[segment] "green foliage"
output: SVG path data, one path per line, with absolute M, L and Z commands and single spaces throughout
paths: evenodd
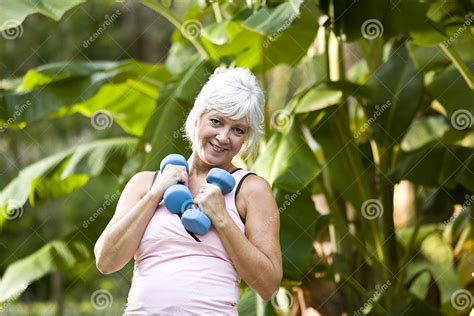
M 142 0 L 143 5 L 165 17 L 176 28 L 166 61 L 155 64 L 146 64 L 135 60 L 107 62 L 81 61 L 47 64 L 30 70 L 22 77 L 1 81 L 0 97 L 0 127 L 8 131 L 27 128 L 41 121 L 66 119 L 76 113 L 93 118 L 98 111 L 107 111 L 123 133 L 135 137 L 99 139 L 46 157 L 25 167 L 0 193 L 0 207 L 9 212 L 25 206 L 34 209 L 50 201 L 70 196 L 86 185 L 90 178 L 105 174 L 118 176 L 120 185 L 137 171 L 157 169 L 161 159 L 170 152 L 189 153 L 182 126 L 200 88 L 217 65 L 247 66 L 259 76 L 266 92 L 283 87 L 287 90 L 265 107 L 266 131 L 257 159 L 243 159 L 247 166 L 270 182 L 279 207 L 285 282 L 290 281 L 302 284 L 313 277 L 314 273 L 337 284 L 347 313 L 356 313 L 363 306 L 374 314 L 384 311 L 392 315 L 453 315 L 460 309 L 452 304 L 452 296 L 460 287 L 473 288 L 468 274 L 473 246 L 471 197 L 474 192 L 473 90 L 472 55 L 472 6 L 466 1 L 439 1 L 403 0 L 396 3 L 387 0 L 253 1 L 247 4 L 218 2 L 188 5 L 178 11 L 171 2 Z M 102 215 L 89 225 L 51 242 L 7 268 L 0 282 L 0 301 L 4 302 L 19 294 L 30 283 L 55 270 L 67 271 L 83 263 L 92 261 L 91 243 L 103 228 L 106 218 Z M 407 179 L 416 187 L 412 227 L 395 230 L 396 184 Z M 252 289 L 244 286 L 238 311 L 246 314 L 271 315 L 276 313 L 273 304 L 261 301 Z M 313 253 L 315 240 L 324 233 L 329 235 L 331 261 L 319 265 Z M 19 2 L 2 0 L 20 20 L 35 11 Z M 314 193 L 325 201 L 328 214 L 323 217 L 314 202 Z M 190 20 L 200 28 L 197 34 L 190 36 L 185 28 Z M 50 17 L 57 18 L 77 3 L 71 1 Z M 366 203 L 375 201 L 378 214 L 371 216 Z M 390 286 L 381 293 L 380 286 L 388 281 Z M 8 16 L 0 13 L 0 26 Z M 10 225 L 0 216 L 1 224 Z M 17 202 L 12 209 L 9 200 Z M 71 212 L 81 211 L 77 205 Z
M 55 20 L 59 20 L 65 12 L 77 5 L 86 1 L 87 0 L 70 0 L 66 1 L 44 0 L 34 2 L 21 0 L 19 1 L 8 1 L 2 0 L 0 3 L 2 10 L 0 14 L 0 31 L 7 30 L 5 29 L 16 27 L 21 24 L 27 15 L 36 13 L 40 13 Z M 11 21 L 8 23 L 5 21 Z
M 379 131 L 375 130 L 374 136 L 376 140 L 382 148 L 389 147 L 403 137 L 419 109 L 422 104 L 423 88 L 423 78 L 417 71 L 408 56 L 409 55 L 403 45 L 400 47 L 396 47 L 392 53 L 388 61 L 381 66 L 372 76 L 367 85 L 377 92 L 371 103 L 367 105 L 367 112 L 369 117 L 373 117 L 378 116 L 377 128 L 384 129 Z
M 209 63 L 198 58 L 189 68 L 177 76 L 172 83 L 164 88 L 159 98 L 157 107 L 149 121 L 144 137 L 141 142 L 151 144 L 152 151 L 145 155 L 142 168 L 154 170 L 158 170 L 161 160 L 171 152 L 178 152 L 185 153 L 187 150 L 187 145 L 184 139 L 184 134 L 183 127 L 187 114 L 191 108 L 195 97 L 199 91 L 210 72 Z
M 241 300 L 240 298 L 238 309 L 239 315 L 250 315 L 255 316 L 266 315 L 271 316 L 278 315 L 272 306 L 269 302 L 265 302 L 253 291 L 248 288 L 241 294 Z
M 288 131 L 283 133 L 274 133 L 270 139 L 265 150 L 266 155 L 260 155 L 254 165 L 255 170 L 263 177 L 269 181 L 274 188 L 283 188 L 290 191 L 297 191 L 307 186 L 315 177 L 319 170 L 318 163 L 315 156 L 306 142 L 304 136 L 297 123 L 289 121 L 284 124 L 288 125 Z
M 126 160 L 133 152 L 133 147 L 136 143 L 136 139 L 132 138 L 118 138 L 116 139 L 99 140 L 61 152 L 39 161 L 31 165 L 20 171 L 19 175 L 8 184 L 0 193 L 0 210 L 2 214 L 6 214 L 14 209 L 22 208 L 29 196 L 30 203 L 33 204 L 41 197 L 60 197 L 84 185 L 89 177 L 93 177 L 102 174 L 120 174 L 122 166 Z M 0 226 L 4 223 L 7 217 L 3 215 L 0 219 Z M 59 182 L 63 183 L 60 186 L 54 185 Z
M 16 296 L 26 289 L 28 285 L 47 274 L 57 270 L 67 270 L 73 268 L 80 263 L 86 260 L 93 260 L 93 246 L 89 240 L 96 240 L 99 236 L 101 231 L 105 228 L 108 217 L 99 214 L 86 229 L 80 228 L 71 232 L 60 239 L 49 242 L 26 258 L 17 261 L 9 266 L 4 273 L 0 285 L 0 301 L 5 302 L 11 298 Z
M 321 229 L 322 227 L 317 225 L 322 221 L 312 202 L 310 193 L 307 188 L 293 192 L 277 189 L 275 191 L 275 197 L 279 207 L 281 226 L 281 246 L 284 268 L 285 266 L 284 276 L 286 280 L 298 281 L 305 277 L 305 275 L 311 272 L 315 264 L 311 252 L 313 245 L 313 241 L 319 232 L 317 228 Z
M 394 170 L 394 180 L 397 182 L 402 179 L 408 179 L 417 184 L 430 187 L 442 187 L 452 189 L 459 185 L 461 185 L 472 193 L 474 190 L 474 179 L 471 174 L 474 167 L 474 149 L 460 146 L 450 145 L 442 145 L 438 146 L 434 145 L 428 145 L 418 150 L 411 152 L 403 153 L 400 158 L 400 162 Z
M 130 133 L 136 135 L 141 135 L 147 121 L 140 118 L 150 116 L 160 87 L 171 79 L 169 73 L 162 65 L 148 65 L 134 61 L 126 62 L 94 62 L 62 63 L 42 66 L 31 70 L 26 74 L 21 83 L 14 91 L 0 92 L 0 122 L 10 127 L 19 126 L 24 126 L 37 120 L 53 117 L 62 117 L 79 112 L 87 116 L 92 116 L 99 110 L 107 111 L 117 123 Z M 13 124 L 9 123 L 14 117 Z

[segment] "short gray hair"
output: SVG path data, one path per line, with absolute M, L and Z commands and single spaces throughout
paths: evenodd
M 201 90 L 195 101 L 194 106 L 187 117 L 185 125 L 186 137 L 190 142 L 193 149 L 196 141 L 196 124 L 199 117 L 203 114 L 213 110 L 217 111 L 229 119 L 236 120 L 246 117 L 249 126 L 249 130 L 240 153 L 242 156 L 247 157 L 255 153 L 258 143 L 259 138 L 263 133 L 263 126 L 264 116 L 263 109 L 265 100 L 260 86 L 255 76 L 247 69 L 238 67 L 227 69 L 219 66 L 214 72 Z

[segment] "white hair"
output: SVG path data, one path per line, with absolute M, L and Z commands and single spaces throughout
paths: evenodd
M 213 110 L 217 111 L 226 117 L 233 120 L 238 120 L 245 117 L 249 125 L 249 129 L 246 138 L 239 154 L 246 157 L 254 153 L 257 147 L 259 138 L 263 133 L 263 124 L 264 116 L 263 112 L 264 100 L 264 96 L 256 78 L 248 69 L 238 67 L 229 69 L 218 67 L 214 72 L 201 90 L 195 101 L 194 106 L 187 117 L 185 125 L 186 137 L 190 142 L 194 151 L 197 136 L 196 127 L 198 118 L 203 114 Z

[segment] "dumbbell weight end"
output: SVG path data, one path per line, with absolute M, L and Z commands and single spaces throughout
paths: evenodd
M 184 212 L 181 218 L 182 223 L 187 230 L 196 234 L 200 235 L 204 235 L 210 230 L 211 226 L 211 222 L 208 216 L 202 212 L 199 208 L 190 208 Z

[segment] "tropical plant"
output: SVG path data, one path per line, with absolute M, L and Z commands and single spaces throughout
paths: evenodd
M 181 131 L 183 122 L 200 88 L 215 67 L 221 65 L 248 67 L 259 76 L 267 95 L 265 135 L 256 158 L 249 157 L 239 163 L 265 177 L 272 185 L 281 215 L 281 242 L 284 266 L 284 286 L 289 290 L 297 286 L 313 298 L 312 305 L 329 314 L 344 311 L 351 314 L 430 315 L 451 315 L 468 311 L 472 305 L 472 277 L 474 237 L 472 207 L 474 187 L 474 139 L 472 131 L 474 107 L 473 44 L 473 6 L 469 1 L 374 0 L 264 1 L 230 2 L 218 1 L 191 3 L 183 16 L 175 15 L 171 1 L 140 0 L 144 5 L 160 14 L 176 27 L 167 59 L 163 64 L 151 65 L 132 60 L 120 62 L 68 62 L 37 67 L 27 72 L 23 78 L 5 81 L 0 86 L 0 121 L 5 129 L 22 128 L 36 121 L 59 120 L 76 113 L 95 119 L 100 127 L 103 118 L 120 126 L 131 138 L 100 139 L 50 156 L 27 167 L 0 192 L 0 206 L 10 218 L 29 200 L 30 204 L 62 197 L 85 185 L 90 178 L 106 173 L 119 176 L 118 190 L 136 171 L 157 169 L 162 158 L 171 152 L 190 153 Z M 81 262 L 93 260 L 92 241 L 103 228 L 112 211 L 109 207 L 86 227 L 82 226 L 10 266 L 0 280 L 0 301 L 5 302 L 18 295 L 33 281 L 54 270 L 68 269 Z M 34 6 L 22 6 L 20 2 L 3 0 L 10 10 L 0 13 L 0 24 L 7 33 L 19 26 L 26 15 L 36 12 L 58 19 L 64 12 L 82 1 L 70 1 L 67 5 L 45 0 Z M 241 313 L 273 314 L 286 312 L 279 304 L 289 292 L 279 292 L 271 302 L 264 302 L 249 288 L 242 284 Z M 396 226 L 400 193 L 403 199 L 414 194 L 412 223 L 403 227 Z M 331 293 L 320 293 L 317 286 L 323 281 L 333 285 Z M 330 253 L 321 253 L 318 246 L 330 243 Z M 301 300 L 295 299 L 293 312 L 302 307 Z M 408 191 L 402 192 L 402 183 L 411 183 Z M 331 309 L 327 305 L 344 306 Z

